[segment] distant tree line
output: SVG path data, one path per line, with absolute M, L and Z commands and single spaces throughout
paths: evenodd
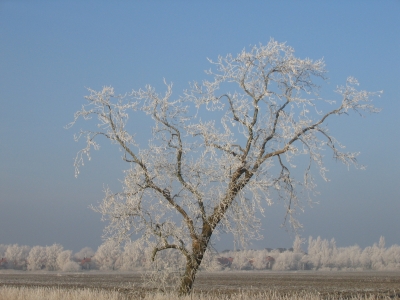
M 307 253 L 301 250 L 305 240 L 297 236 L 291 249 L 280 248 L 274 249 L 267 248 L 262 250 L 226 250 L 218 253 L 207 252 L 201 266 L 202 271 L 247 270 L 263 270 L 267 269 L 279 271 L 292 270 L 321 270 L 325 271 L 368 270 L 400 270 L 400 245 L 394 245 L 386 248 L 384 237 L 381 237 L 378 243 L 363 249 L 356 245 L 348 247 L 337 247 L 334 239 L 330 240 L 309 237 Z M 177 270 L 185 267 L 185 260 L 174 251 L 164 251 L 156 260 L 156 264 L 152 264 L 150 247 L 139 241 L 126 243 L 123 247 L 115 242 L 109 241 L 99 246 L 96 252 L 87 246 L 75 254 L 70 250 L 64 250 L 63 246 L 56 244 L 44 247 L 40 246 L 8 245 L 0 244 L 0 269 L 10 269 L 32 271 L 42 270 L 53 271 L 75 272 L 85 270 L 110 270 L 133 271 L 145 271 L 157 269 L 162 270 L 168 269 Z

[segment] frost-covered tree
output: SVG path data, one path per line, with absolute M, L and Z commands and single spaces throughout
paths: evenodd
M 61 252 L 60 252 L 57 257 L 57 262 L 58 268 L 65 272 L 75 272 L 80 270 L 81 268 L 81 266 L 76 262 L 72 260 L 72 251 L 70 250 L 65 250 Z
M 123 159 L 129 164 L 123 183 L 123 191 L 116 194 L 107 189 L 104 201 L 97 209 L 110 222 L 105 232 L 118 241 L 131 238 L 132 233 L 153 245 L 153 258 L 164 249 L 176 249 L 186 260 L 179 290 L 182 295 L 190 291 L 205 253 L 212 243 L 211 237 L 226 232 L 232 232 L 240 243 L 245 244 L 248 240 L 260 237 L 260 220 L 256 217 L 276 198 L 281 199 L 286 207 L 286 218 L 295 229 L 301 225 L 293 218 L 301 199 L 311 197 L 316 185 L 312 175 L 315 168 L 326 179 L 323 158 L 330 149 L 334 159 L 347 165 L 359 166 L 356 160 L 358 153 L 343 152 L 343 147 L 328 131 L 325 121 L 334 116 L 378 111 L 371 103 L 373 96 L 380 94 L 357 89 L 358 81 L 350 76 L 344 85 L 336 88 L 338 101 L 322 100 L 319 94 L 319 86 L 326 78 L 325 61 L 296 58 L 293 48 L 273 40 L 266 45 L 258 45 L 235 56 L 229 54 L 210 63 L 214 66 L 206 73 L 212 78 L 201 83 L 195 82 L 177 98 L 172 95 L 172 84 L 166 83 L 166 94 L 159 94 L 150 85 L 126 95 L 117 95 L 112 87 L 105 87 L 99 91 L 89 89 L 88 104 L 76 113 L 71 126 L 79 119 L 97 119 L 96 129 L 81 131 L 75 138 L 85 137 L 86 145 L 77 155 L 75 163 L 77 175 L 86 155 L 90 158 L 90 150 L 99 148 L 98 138 L 104 137 L 120 147 Z M 141 128 L 129 130 L 128 117 L 139 118 L 147 116 L 153 119 L 154 126 L 148 143 L 142 143 L 135 135 Z M 303 168 L 303 173 L 293 170 L 297 164 Z
M 56 261 L 58 268 L 59 269 L 64 271 L 64 267 L 67 263 L 71 262 L 72 256 L 72 251 L 70 250 L 65 250 L 61 252 L 57 255 Z
M 3 258 L 5 257 L 5 253 L 8 247 L 8 245 L 2 244 L 0 244 L 0 257 Z
M 296 235 L 294 240 L 293 243 L 293 252 L 297 253 L 301 253 L 303 252 L 302 247 L 302 246 L 305 242 L 305 239 L 300 237 L 299 235 Z
M 95 253 L 92 248 L 88 247 L 85 247 L 81 249 L 81 250 L 74 254 L 74 259 L 80 262 L 81 260 L 85 258 L 89 258 L 93 256 L 94 256 Z
M 41 246 L 35 246 L 30 250 L 29 254 L 27 258 L 28 270 L 32 271 L 39 270 L 40 270 L 46 266 L 46 248 Z
M 219 271 L 223 270 L 223 266 L 219 263 L 215 254 L 217 254 L 212 251 L 209 250 L 204 254 L 203 259 L 201 264 L 201 268 L 202 270 L 211 271 Z
M 390 247 L 385 251 L 385 259 L 386 269 L 391 270 L 396 270 L 400 269 L 400 246 L 396 245 L 394 245 Z
M 29 246 L 14 244 L 8 246 L 5 252 L 4 257 L 7 259 L 9 268 L 19 269 L 23 269 L 26 268 L 26 260 L 29 254 L 30 248 Z
M 63 252 L 63 246 L 59 244 L 54 244 L 51 246 L 47 246 L 45 247 L 46 253 L 46 269 L 50 271 L 54 271 L 59 269 L 59 266 L 57 260 L 60 253 Z
M 146 250 L 144 247 L 143 242 L 142 244 L 140 240 L 138 241 L 133 241 L 126 243 L 123 250 L 122 257 L 121 269 L 129 271 L 134 270 L 138 268 L 144 267 L 146 263 Z
M 384 253 L 385 255 L 385 237 L 381 236 L 378 244 L 374 244 L 371 249 L 372 250 L 371 257 L 372 268 L 376 270 L 381 270 L 385 268 Z
M 284 271 L 295 270 L 299 270 L 303 269 L 302 266 L 302 262 L 301 260 L 303 256 L 303 254 L 301 253 L 289 251 L 284 251 L 278 255 L 276 259 L 272 269 L 275 270 Z
M 119 245 L 117 242 L 110 240 L 100 245 L 94 256 L 94 260 L 96 261 L 96 265 L 102 270 L 114 270 L 118 268 L 117 261 L 119 261 L 120 260 L 121 252 Z
M 315 269 L 326 268 L 331 268 L 334 264 L 334 258 L 336 257 L 337 251 L 336 243 L 334 239 L 330 241 L 321 239 L 322 238 L 318 236 L 314 241 L 310 235 L 309 239 L 308 252 L 309 257 L 308 262 L 310 266 Z

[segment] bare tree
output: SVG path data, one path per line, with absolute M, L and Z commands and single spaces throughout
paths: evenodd
M 266 45 L 255 46 L 249 51 L 244 50 L 235 57 L 230 54 L 211 62 L 213 68 L 206 72 L 213 80 L 192 83 L 182 96 L 176 98 L 172 97 L 172 85 L 165 82 L 166 92 L 161 96 L 149 85 L 128 95 L 116 95 L 112 87 L 104 87 L 100 92 L 89 89 L 90 95 L 85 97 L 88 103 L 77 112 L 71 126 L 81 117 L 85 119 L 98 118 L 97 130 L 82 131 L 75 138 L 86 137 L 86 147 L 78 152 L 75 163 L 77 175 L 86 155 L 90 158 L 91 148 L 98 149 L 97 138 L 103 136 L 118 145 L 130 167 L 125 173 L 123 192 L 113 193 L 107 189 L 103 203 L 95 209 L 110 221 L 105 233 L 118 240 L 128 239 L 134 233 L 153 246 L 153 260 L 160 250 L 175 249 L 185 257 L 186 263 L 178 291 L 183 295 L 191 290 L 196 274 L 205 253 L 211 244 L 211 237 L 224 232 L 232 232 L 241 244 L 260 236 L 260 221 L 256 216 L 256 212 L 264 212 L 265 204 L 270 205 L 277 196 L 284 201 L 287 213 L 286 218 L 295 229 L 300 225 L 293 216 L 301 198 L 309 198 L 316 187 L 311 173 L 314 168 L 326 179 L 322 153 L 327 147 L 331 150 L 334 158 L 346 165 L 358 166 L 356 159 L 358 153 L 342 152 L 343 147 L 328 131 L 324 121 L 334 115 L 346 115 L 352 111 L 359 113 L 379 111 L 369 102 L 377 93 L 356 90 L 358 83 L 356 79 L 349 77 L 345 85 L 336 89 L 340 103 L 321 99 L 318 94 L 319 88 L 317 83 L 326 80 L 324 60 L 300 59 L 294 56 L 294 50 L 285 44 L 272 40 Z M 148 144 L 142 145 L 135 137 L 135 132 L 127 132 L 128 113 L 151 117 L 155 123 Z M 292 170 L 302 157 L 306 158 L 306 165 L 301 176 L 296 176 Z M 319 101 L 325 109 L 329 104 L 334 108 L 323 113 L 315 106 Z

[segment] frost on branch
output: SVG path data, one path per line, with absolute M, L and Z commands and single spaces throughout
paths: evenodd
M 190 290 L 206 250 L 211 247 L 212 239 L 225 232 L 233 232 L 238 242 L 245 244 L 251 239 L 261 238 L 260 221 L 256 216 L 276 199 L 282 200 L 286 208 L 288 221 L 295 228 L 301 226 L 293 216 L 300 207 L 300 201 L 316 188 L 311 172 L 316 169 L 324 179 L 327 170 L 323 163 L 323 151 L 329 148 L 335 159 L 349 166 L 358 166 L 356 153 L 342 152 L 343 147 L 329 132 L 323 122 L 334 115 L 349 114 L 352 110 L 360 114 L 378 111 L 370 102 L 377 93 L 356 90 L 358 82 L 350 76 L 345 85 L 337 88 L 338 102 L 324 101 L 332 105 L 331 111 L 320 112 L 317 103 L 323 101 L 318 95 L 319 83 L 326 79 L 324 60 L 301 59 L 294 56 L 294 50 L 285 44 L 272 40 L 266 45 L 255 46 L 249 51 L 244 50 L 236 56 L 229 54 L 210 63 L 214 66 L 207 73 L 212 79 L 201 83 L 193 82 L 180 98 L 172 95 L 172 85 L 165 82 L 166 92 L 159 95 L 151 85 L 123 96 L 115 94 L 113 88 L 107 86 L 100 91 L 89 90 L 88 104 L 76 113 L 72 126 L 80 117 L 97 122 L 96 130 L 81 131 L 77 137 L 86 138 L 86 146 L 78 154 L 75 161 L 77 175 L 86 155 L 89 159 L 91 149 L 98 149 L 97 139 L 102 136 L 118 145 L 129 167 L 125 172 L 122 192 L 116 193 L 107 190 L 103 203 L 97 209 L 109 223 L 105 234 L 118 241 L 139 237 L 146 246 L 152 245 L 151 261 L 156 259 L 159 252 L 168 249 L 180 253 L 185 260 L 182 273 L 180 291 L 183 295 Z M 149 142 L 144 144 L 135 139 L 135 133 L 127 130 L 128 115 L 143 112 L 155 122 Z M 303 160 L 307 161 L 302 176 L 292 170 Z

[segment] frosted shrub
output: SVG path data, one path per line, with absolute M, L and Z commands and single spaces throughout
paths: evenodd
M 80 265 L 76 262 L 72 261 L 68 261 L 70 262 L 65 263 L 62 268 L 62 271 L 67 272 L 76 272 L 81 270 L 81 269 Z

